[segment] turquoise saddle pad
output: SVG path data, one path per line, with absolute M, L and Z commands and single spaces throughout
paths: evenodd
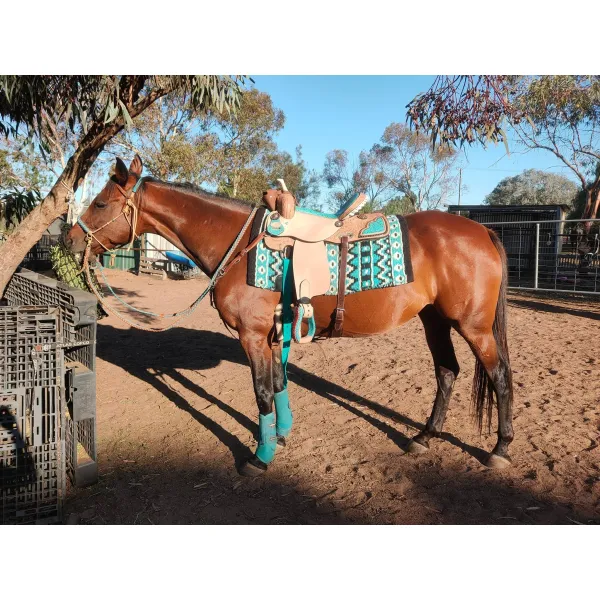
M 349 243 L 349 248 L 346 275 L 346 294 L 401 285 L 412 282 L 413 277 L 408 240 L 408 233 L 405 218 L 391 215 L 388 219 L 390 227 L 389 235 L 380 239 Z M 248 264 L 247 283 L 252 286 L 277 292 L 281 292 L 283 260 L 279 251 L 269 250 L 262 239 L 248 255 Z M 330 286 L 326 295 L 338 295 L 340 245 L 326 243 L 329 264 Z M 251 241 L 263 230 L 266 215 L 271 211 L 262 209 L 257 212 L 253 225 L 251 235 Z

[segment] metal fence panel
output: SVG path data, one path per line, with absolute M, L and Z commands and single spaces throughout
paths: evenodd
M 495 231 L 499 236 L 507 252 L 510 288 L 571 292 L 600 295 L 600 219 L 592 220 L 557 220 L 508 222 L 483 222 L 482 224 Z

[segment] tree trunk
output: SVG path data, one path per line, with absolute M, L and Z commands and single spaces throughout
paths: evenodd
M 234 174 L 233 179 L 233 183 L 232 196 L 233 198 L 237 198 L 238 182 L 239 177 L 238 176 L 237 174 Z
M 584 189 L 585 195 L 585 204 L 583 212 L 581 216 L 582 219 L 592 219 L 597 217 L 600 200 L 599 190 L 595 185 Z M 588 221 L 583 224 L 585 232 L 589 232 L 593 223 Z
M 117 123 L 105 128 L 101 133 L 83 140 L 79 147 L 74 154 L 68 161 L 65 169 L 48 195 L 27 216 L 0 247 L 0 299 L 13 274 L 28 252 L 40 239 L 50 224 L 68 211 L 68 189 L 76 190 L 78 181 L 85 176 L 108 139 L 114 135 L 113 131 L 120 125 Z
M 50 192 L 42 201 L 20 224 L 0 247 L 0 299 L 13 274 L 30 249 L 36 244 L 50 224 L 68 211 L 68 189 L 75 191 L 81 178 L 86 176 L 92 165 L 108 141 L 123 129 L 125 124 L 123 117 L 119 117 L 107 125 L 100 119 L 93 124 L 79 144 L 74 154 L 69 159 L 63 172 Z M 137 82 L 125 77 L 122 85 L 130 91 L 126 103 L 129 114 L 132 119 L 169 91 L 164 88 L 158 88 L 137 101 L 146 76 L 136 76 Z
M 67 211 L 68 207 L 67 196 L 67 190 L 58 182 L 51 191 L 38 206 L 32 210 L 0 247 L 0 298 L 3 294 L 5 289 L 13 274 L 28 252 L 37 242 L 51 223 Z

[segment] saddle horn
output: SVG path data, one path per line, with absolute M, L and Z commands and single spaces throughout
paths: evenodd
M 270 210 L 279 213 L 279 215 L 285 219 L 292 219 L 295 213 L 296 200 L 292 193 L 288 189 L 283 179 L 277 179 L 282 189 L 281 191 L 273 189 L 263 192 L 263 202 L 268 206 Z

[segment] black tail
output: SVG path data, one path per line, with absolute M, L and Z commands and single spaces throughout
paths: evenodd
M 500 256 L 502 263 L 502 277 L 492 330 L 497 346 L 499 362 L 507 373 L 507 383 L 510 390 L 509 400 L 512 404 L 512 372 L 510 366 L 507 338 L 507 299 L 506 295 L 508 282 L 507 259 L 505 250 L 499 238 L 495 232 L 488 229 L 489 236 Z M 476 422 L 481 432 L 483 425 L 484 415 L 486 415 L 487 427 L 491 431 L 495 391 L 493 383 L 479 359 L 477 359 L 473 384 L 472 398 L 474 405 Z

